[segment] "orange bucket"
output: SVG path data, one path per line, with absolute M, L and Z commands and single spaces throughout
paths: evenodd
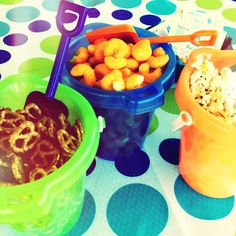
M 222 198 L 228 197 L 236 194 L 236 127 L 227 123 L 211 114 L 196 102 L 190 90 L 189 82 L 193 69 L 191 65 L 196 59 L 199 54 L 211 54 L 211 60 L 216 68 L 228 67 L 236 63 L 236 51 L 226 50 L 225 51 L 208 48 L 202 48 L 193 51 L 190 56 L 188 61 L 181 74 L 176 87 L 176 100 L 180 109 L 189 113 L 192 119 L 192 125 L 181 127 L 181 135 L 179 171 L 187 184 L 196 191 L 209 197 Z

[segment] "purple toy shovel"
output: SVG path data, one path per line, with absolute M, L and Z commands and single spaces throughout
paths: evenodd
M 38 91 L 34 91 L 30 93 L 27 97 L 25 105 L 32 103 L 36 103 L 40 108 L 43 114 L 53 117 L 58 117 L 60 113 L 64 113 L 68 118 L 68 109 L 64 103 L 54 98 L 59 81 L 60 81 L 66 55 L 72 37 L 79 35 L 82 31 L 84 27 L 85 21 L 87 16 L 91 18 L 95 18 L 99 16 L 99 11 L 95 8 L 87 8 L 65 0 L 61 0 L 60 3 L 57 14 L 56 19 L 57 26 L 61 34 L 61 37 L 58 49 L 52 71 L 47 88 L 46 94 Z M 77 22 L 75 27 L 71 30 L 66 30 L 65 24 L 68 23 L 68 16 L 76 17 Z

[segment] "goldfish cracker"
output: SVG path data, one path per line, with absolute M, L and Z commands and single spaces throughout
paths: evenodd
M 104 60 L 105 63 L 108 68 L 113 69 L 121 69 L 125 67 L 126 67 L 127 63 L 127 59 L 125 58 L 121 58 L 109 57 L 105 57 Z
M 126 67 L 119 70 L 121 71 L 124 78 L 130 76 L 132 72 L 129 68 Z
M 89 54 L 88 49 L 84 47 L 80 47 L 76 52 L 72 59 L 71 60 L 72 63 L 75 64 L 83 63 L 87 61 L 89 56 Z
M 94 52 L 94 56 L 96 59 L 98 63 L 102 63 L 104 60 L 104 50 L 107 44 L 107 41 L 103 41 L 101 42 L 95 46 Z
M 71 75 L 76 77 L 83 76 L 83 82 L 88 85 L 91 86 L 93 86 L 95 84 L 96 80 L 96 78 L 94 70 L 89 65 L 85 64 L 76 64 L 71 70 Z
M 155 70 L 149 73 L 142 74 L 144 75 L 144 82 L 148 84 L 152 83 L 162 76 L 162 73 L 161 68 L 156 68 Z
M 111 69 L 108 68 L 105 63 L 99 63 L 101 64 L 97 64 L 94 69 L 95 73 L 97 79 L 101 79 L 102 78 L 107 74 L 111 72 Z
M 153 52 L 153 56 L 158 57 L 158 56 L 162 56 L 166 55 L 166 54 L 162 47 L 160 47 L 156 48 Z
M 159 66 L 159 68 L 164 66 L 168 63 L 169 59 L 169 57 L 166 53 L 166 55 L 156 57 L 152 56 L 146 61 L 149 63 L 150 67 L 154 68 L 158 68 Z
M 104 49 L 104 53 L 105 57 L 106 57 L 112 56 L 116 58 L 120 58 L 127 57 L 129 54 L 130 56 L 130 49 L 128 45 L 122 40 L 117 38 L 113 38 L 109 40 Z
M 132 89 L 140 88 L 142 84 L 144 81 L 144 76 L 142 75 L 136 74 L 132 74 L 131 76 L 125 79 L 125 88 L 128 90 L 134 90 Z
M 127 60 L 127 64 L 126 67 L 133 71 L 135 71 L 139 66 L 139 62 L 136 60 L 132 58 L 128 58 Z
M 122 78 L 122 73 L 118 70 L 114 70 L 112 71 L 108 74 L 102 78 L 100 84 L 102 89 L 107 90 L 113 90 L 113 83 L 116 79 L 121 78 Z
M 132 55 L 137 61 L 142 62 L 147 60 L 152 54 L 152 49 L 150 43 L 151 42 L 147 39 L 142 39 L 144 40 L 141 40 L 135 44 L 132 48 Z

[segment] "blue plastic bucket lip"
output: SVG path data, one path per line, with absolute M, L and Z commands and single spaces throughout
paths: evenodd
M 130 113 L 136 114 L 140 114 L 152 111 L 161 106 L 164 102 L 164 94 L 170 87 L 174 81 L 174 77 L 176 62 L 176 57 L 173 51 L 171 46 L 168 44 L 157 44 L 151 46 L 155 48 L 159 46 L 163 47 L 163 48 L 169 56 L 169 61 L 162 76 L 155 82 L 144 87 L 128 91 L 127 90 L 118 92 L 114 91 L 102 90 L 98 88 L 88 86 L 80 82 L 71 76 L 68 68 L 72 66 L 71 63 L 67 64 L 64 68 L 63 77 L 62 82 L 71 86 L 83 94 L 89 101 L 94 107 L 98 107 L 108 109 L 122 109 L 126 110 Z M 86 40 L 85 32 L 108 26 L 110 24 L 100 23 L 92 23 L 85 26 L 84 30 L 81 35 L 73 39 L 71 43 L 69 52 L 67 56 L 68 63 L 72 57 L 77 49 L 81 46 L 86 46 L 90 43 Z M 148 37 L 155 36 L 157 35 L 142 28 L 134 27 L 139 37 Z

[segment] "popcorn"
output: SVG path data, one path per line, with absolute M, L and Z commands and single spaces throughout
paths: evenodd
M 227 67 L 223 68 L 219 71 L 210 60 L 211 59 L 209 55 L 202 54 L 197 57 L 197 60 L 190 66 L 195 69 L 190 78 L 190 89 L 193 95 L 196 100 L 203 108 L 207 110 L 212 114 L 223 119 L 226 123 L 231 124 L 236 126 L 236 72 L 231 71 L 231 69 Z

